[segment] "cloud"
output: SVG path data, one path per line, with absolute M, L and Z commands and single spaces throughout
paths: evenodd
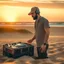
M 43 3 L 64 3 L 64 0 L 12 0 L 15 1 L 26 2 L 32 2 Z
M 11 0 L 0 0 L 1 1 L 13 1 Z
M 9 1 L 20 2 L 29 2 L 40 3 L 64 3 L 64 0 L 0 0 L 1 1 Z
M 64 3 L 64 0 L 49 0 L 53 3 Z
M 14 0 L 12 1 L 17 1 L 28 2 L 33 2 L 44 3 L 64 3 L 64 0 Z

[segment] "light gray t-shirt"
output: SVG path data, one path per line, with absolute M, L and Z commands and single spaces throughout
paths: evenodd
M 48 20 L 43 17 L 40 16 L 39 20 L 36 20 L 35 23 L 35 33 L 37 46 L 39 47 L 44 43 L 45 33 L 46 33 L 44 29 L 45 28 L 50 28 Z

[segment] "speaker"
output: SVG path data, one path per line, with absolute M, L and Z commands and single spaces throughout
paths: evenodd
M 7 44 L 3 45 L 3 55 L 8 57 L 17 58 L 18 58 L 25 55 L 28 56 L 34 56 L 34 46 L 33 45 L 22 42 L 19 42 L 15 43 Z

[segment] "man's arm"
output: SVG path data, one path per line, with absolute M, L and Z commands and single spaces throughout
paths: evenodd
M 32 43 L 35 38 L 36 40 L 36 36 L 34 34 L 33 38 L 27 41 L 28 43 Z
M 44 45 L 41 46 L 41 52 L 45 52 L 46 50 L 46 44 L 48 44 L 48 40 L 50 32 L 50 28 L 48 20 L 45 20 L 44 23 L 44 28 L 45 32 L 44 41 Z
M 45 32 L 45 34 L 44 43 L 48 43 L 48 40 L 50 32 L 50 28 L 44 28 Z
M 45 32 L 44 43 L 48 43 L 48 40 L 50 32 L 50 28 L 48 20 L 46 20 L 48 19 L 44 20 L 44 28 Z
M 32 39 L 33 40 L 37 39 L 36 38 L 35 34 Z
M 50 30 L 49 28 L 45 28 L 45 32 L 46 32 L 45 36 L 44 41 L 45 44 L 41 46 L 41 52 L 45 52 L 46 50 L 46 44 L 48 44 L 48 41 Z

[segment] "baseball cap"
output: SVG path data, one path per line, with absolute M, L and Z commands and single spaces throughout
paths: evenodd
M 40 12 L 40 11 L 38 7 L 32 7 L 30 12 L 27 14 L 30 15 L 35 12 L 38 11 L 39 14 Z

